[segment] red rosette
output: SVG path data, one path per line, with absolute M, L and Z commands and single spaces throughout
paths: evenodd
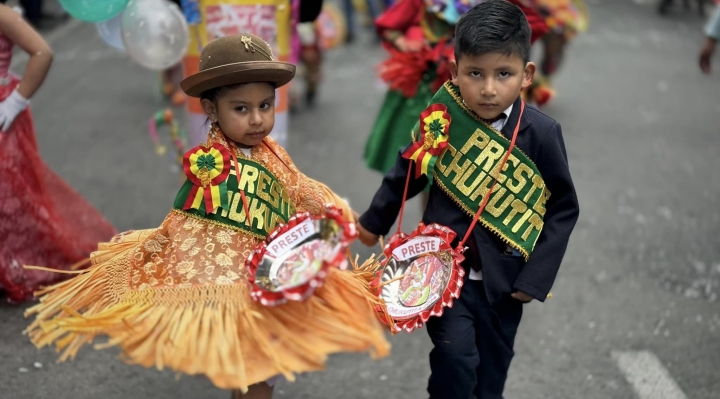
M 309 212 L 300 213 L 290 218 L 287 223 L 279 225 L 268 235 L 266 239 L 257 245 L 247 258 L 245 266 L 249 272 L 252 298 L 265 306 L 277 306 L 290 301 L 303 301 L 312 295 L 314 291 L 322 285 L 331 267 L 336 267 L 342 270 L 347 268 L 346 251 L 350 244 L 358 236 L 355 224 L 344 220 L 341 211 L 329 204 L 323 216 L 312 216 Z
M 386 303 L 386 309 L 380 319 L 385 320 L 387 316 L 394 321 L 393 332 L 405 331 L 410 332 L 421 327 L 432 316 L 442 316 L 445 307 L 453 307 L 453 301 L 459 297 L 465 273 L 460 264 L 464 260 L 464 256 L 450 245 L 457 235 L 453 230 L 439 224 L 421 225 L 410 235 L 399 233 L 390 238 L 384 249 L 385 258 L 382 268 L 372 285 L 378 288 L 378 296 Z

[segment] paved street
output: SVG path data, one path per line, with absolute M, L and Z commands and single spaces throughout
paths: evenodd
M 720 399 L 720 172 L 720 56 L 715 58 L 715 75 L 703 76 L 696 63 L 702 40 L 702 18 L 679 7 L 662 19 L 650 1 L 590 0 L 591 30 L 573 42 L 556 83 L 558 98 L 544 111 L 561 122 L 582 212 L 550 300 L 528 305 L 516 341 L 516 353 L 506 391 L 508 399 Z M 108 47 L 97 36 L 93 25 L 70 22 L 46 35 L 57 55 L 50 76 L 33 101 L 37 134 L 43 158 L 121 230 L 155 227 L 168 212 L 181 178 L 167 160 L 157 157 L 147 132 L 147 119 L 163 106 L 155 89 L 159 78 Z M 385 56 L 368 35 L 327 55 L 323 86 L 316 109 L 302 109 L 292 118 L 289 151 L 301 170 L 347 197 L 358 212 L 368 205 L 381 176 L 363 167 L 363 146 L 385 91 L 373 69 Z M 21 333 L 28 321 L 23 318 L 24 307 L 13 306 L 0 302 L 0 399 L 125 399 L 130 397 L 161 399 L 227 399 L 228 394 L 215 388 L 205 378 L 182 376 L 121 364 L 116 350 L 83 349 L 75 361 L 57 365 L 53 349 L 36 350 Z M 393 355 L 376 363 L 361 355 L 334 356 L 326 372 L 300 376 L 296 383 L 278 385 L 276 398 L 423 398 L 429 370 L 427 356 L 431 346 L 424 330 L 392 337 Z M 407 231 L 420 218 L 419 206 L 415 200 L 407 211 Z M 362 257 L 373 251 L 357 246 Z M 24 66 L 22 57 L 15 64 L 20 72 Z

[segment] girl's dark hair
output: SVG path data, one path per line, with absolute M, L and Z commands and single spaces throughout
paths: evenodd
M 201 93 L 200 99 L 207 99 L 214 103 L 214 102 L 228 91 L 244 85 L 249 83 L 239 83 L 237 84 L 227 85 L 207 90 Z M 268 82 L 275 90 L 277 85 L 273 82 Z
M 222 86 L 207 90 L 201 93 L 201 99 L 207 99 L 214 103 L 214 102 L 226 92 L 241 86 L 243 84 L 232 84 L 234 85 Z
M 456 25 L 455 36 L 455 56 L 458 61 L 462 55 L 478 56 L 490 53 L 501 53 L 509 56 L 516 55 L 528 63 L 530 55 L 530 41 L 532 32 L 526 17 L 519 7 L 505 0 L 488 0 L 474 7 L 464 14 Z

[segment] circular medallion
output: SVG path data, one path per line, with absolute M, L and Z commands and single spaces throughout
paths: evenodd
M 394 330 L 398 332 L 404 330 L 410 332 L 420 327 L 432 316 L 441 316 L 445 307 L 451 307 L 454 299 L 458 299 L 463 282 L 464 272 L 460 264 L 465 258 L 450 246 L 456 234 L 449 228 L 436 224 L 422 225 L 410 235 L 399 234 L 390 239 L 384 250 L 386 260 L 376 283 L 380 288 L 379 296 L 386 304 L 387 315 L 395 322 Z
M 330 267 L 347 268 L 346 251 L 350 244 L 358 235 L 355 225 L 344 220 L 340 211 L 329 205 L 324 216 L 312 216 L 306 212 L 294 216 L 285 224 L 279 226 L 262 242 L 252 251 L 246 262 L 250 275 L 249 281 L 252 285 L 251 297 L 266 306 L 277 306 L 290 300 L 301 301 L 307 298 L 322 284 Z

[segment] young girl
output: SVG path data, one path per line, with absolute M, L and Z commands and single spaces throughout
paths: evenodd
M 67 269 L 86 258 L 96 248 L 97 242 L 109 239 L 115 233 L 112 226 L 44 163 L 40 158 L 28 104 L 30 99 L 45 79 L 52 61 L 52 51 L 42 37 L 14 10 L 0 3 L 0 295 L 3 291 L 10 302 L 19 302 L 32 298 L 32 293 L 40 287 L 58 281 L 64 274 L 22 269 L 24 265 L 37 265 L 55 269 Z M 21 80 L 9 73 L 13 47 L 16 43 L 31 56 Z
M 391 57 L 380 67 L 381 76 L 390 86 L 365 147 L 365 160 L 369 168 L 385 174 L 395 162 L 398 151 L 408 142 L 408 138 L 420 115 L 433 95 L 446 80 L 450 78 L 449 60 L 453 55 L 453 45 L 451 41 L 454 29 L 453 21 L 447 21 L 440 11 L 440 7 L 434 7 L 434 2 L 422 0 L 403 0 L 397 2 L 377 18 L 375 24 Z
M 125 232 L 102 244 L 91 259 L 93 266 L 75 278 L 46 290 L 41 304 L 28 311 L 38 317 L 28 329 L 33 343 L 40 347 L 53 343 L 64 352 L 60 360 L 74 356 L 79 348 L 100 333 L 110 337 L 109 345 L 119 345 L 128 361 L 145 366 L 166 367 L 189 374 L 206 374 L 218 388 L 235 389 L 234 397 L 271 398 L 272 388 L 266 381 L 281 375 L 292 381 L 294 373 L 322 370 L 330 353 L 368 351 L 374 356 L 388 355 L 389 347 L 375 312 L 380 300 L 370 294 L 362 275 L 331 268 L 323 284 L 310 298 L 268 308 L 251 299 L 245 260 L 278 221 L 287 221 L 294 211 L 320 214 L 328 201 L 343 209 L 344 217 L 354 218 L 346 203 L 321 184 L 303 175 L 293 164 L 288 154 L 269 137 L 274 125 L 275 89 L 291 81 L 296 66 L 275 60 L 269 45 L 256 36 L 244 34 L 223 37 L 208 44 L 201 54 L 199 73 L 186 78 L 180 85 L 189 96 L 200 97 L 204 111 L 212 124 L 206 143 L 186 153 L 186 182 L 176 198 L 174 208 L 158 229 Z M 226 187 L 229 203 L 206 213 L 207 197 L 190 193 Z M 216 181 L 216 166 L 230 164 L 226 180 Z M 276 216 L 269 218 L 267 210 L 272 209 Z
M 449 62 L 453 57 L 453 46 L 452 39 L 455 21 L 447 18 L 443 15 L 444 5 L 453 0 L 402 0 L 396 2 L 377 18 L 375 23 L 384 46 L 391 56 L 380 67 L 381 78 L 388 83 L 389 88 L 365 147 L 364 158 L 368 167 L 384 174 L 393 166 L 399 150 L 406 145 L 420 114 L 426 107 L 433 95 L 450 76 Z M 427 191 L 422 196 L 424 209 L 427 200 Z

